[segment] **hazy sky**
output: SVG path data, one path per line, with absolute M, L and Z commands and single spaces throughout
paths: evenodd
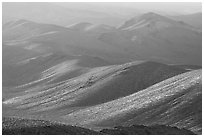
M 202 4 L 197 2 L 198 3 L 178 2 L 180 3 L 174 2 L 116 2 L 57 2 L 59 3 L 50 2 L 46 3 L 38 2 L 33 3 L 29 2 L 24 3 L 20 2 L 16 3 L 7 3 L 9 2 L 3 4 L 3 12 L 2 17 L 4 23 L 12 20 L 19 19 L 25 19 L 37 22 L 44 23 L 59 24 L 57 25 L 67 26 L 75 23 L 82 22 L 88 22 L 96 24 L 106 24 L 114 26 L 120 25 L 125 21 L 131 18 L 142 14 L 148 12 L 155 12 L 162 15 L 166 16 L 170 16 L 195 13 L 198 12 L 202 12 L 201 8 Z
M 191 13 L 200 12 L 202 11 L 202 3 L 198 2 L 108 2 L 104 3 L 98 2 L 94 2 L 96 3 L 57 3 L 59 4 L 66 7 L 67 5 L 68 7 L 72 5 L 76 7 L 84 8 L 86 7 L 90 9 L 91 10 L 97 9 L 98 10 L 108 10 L 108 8 L 123 8 L 136 9 L 146 11 L 152 10 L 153 11 L 160 11 L 169 13 L 174 13 L 187 14 Z

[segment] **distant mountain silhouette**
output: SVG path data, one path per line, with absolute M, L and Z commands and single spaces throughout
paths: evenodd
M 23 20 L 8 23 L 3 26 L 3 45 L 18 45 L 24 48 L 29 49 L 33 47 L 38 47 L 33 51 L 37 52 L 60 51 L 66 54 L 89 55 L 96 56 L 114 63 L 122 63 L 137 60 L 149 60 L 171 64 L 201 65 L 201 51 L 202 47 L 201 40 L 201 33 L 197 31 L 192 27 L 188 25 L 154 13 L 147 13 L 140 16 L 129 20 L 117 29 L 113 27 L 105 25 L 93 25 L 85 23 L 85 28 L 83 28 L 83 23 L 81 24 L 77 24 L 71 28 L 62 27 L 48 24 L 41 24 Z M 55 48 L 57 44 L 59 48 Z M 79 26 L 82 25 L 82 28 Z
M 122 25 L 119 28 L 120 31 L 107 33 L 102 35 L 98 38 L 104 42 L 113 45 L 117 45 L 117 47 L 122 47 L 125 45 L 126 52 L 130 54 L 135 54 L 141 59 L 145 59 L 157 61 L 174 64 L 181 64 L 200 65 L 202 61 L 201 60 L 201 55 L 202 55 L 201 51 L 202 47 L 201 40 L 201 33 L 194 28 L 187 24 L 179 22 L 174 20 L 155 13 L 146 13 L 146 14 L 133 18 L 127 21 Z

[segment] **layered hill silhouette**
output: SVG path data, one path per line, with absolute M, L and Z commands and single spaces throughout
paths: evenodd
M 114 32 L 102 35 L 99 39 L 103 41 L 110 44 L 115 44 L 118 46 L 126 45 L 126 49 L 130 54 L 134 51 L 140 58 L 147 58 L 153 60 L 161 61 L 161 62 L 181 64 L 181 63 L 198 65 L 201 64 L 201 33 L 194 28 L 187 24 L 179 22 L 155 13 L 147 13 L 138 17 L 138 16 L 127 21 L 121 26 L 119 28 L 120 32 Z M 191 56 L 193 58 L 187 58 Z
M 61 26 L 49 24 L 44 24 L 22 19 L 8 22 L 3 25 L 2 39 L 2 96 L 3 134 L 195 134 L 201 134 L 202 130 L 202 68 L 201 64 L 202 58 L 202 33 L 196 28 L 184 22 L 179 21 L 152 12 L 137 16 L 126 21 L 119 27 L 102 24 L 98 24 L 90 23 L 86 21 L 77 23 L 70 26 Z
M 33 48 L 40 49 L 41 52 L 54 51 L 60 51 L 66 54 L 90 55 L 99 57 L 114 63 L 123 63 L 135 60 L 149 60 L 161 62 L 169 64 L 178 64 L 201 65 L 202 46 L 201 39 L 201 32 L 198 31 L 193 27 L 189 25 L 163 16 L 155 13 L 148 13 L 138 16 L 127 21 L 121 26 L 118 29 L 111 26 L 101 24 L 97 25 L 89 23 L 81 23 L 68 27 L 62 27 L 54 25 L 36 23 L 28 21 L 18 21 L 5 24 L 3 28 L 3 45 L 22 45 L 20 46 L 26 45 L 27 49 Z M 59 48 L 55 48 L 57 44 Z

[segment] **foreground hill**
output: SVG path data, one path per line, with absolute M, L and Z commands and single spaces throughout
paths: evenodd
M 124 64 L 118 65 L 114 65 L 95 67 L 91 68 L 91 67 L 72 60 L 60 63 L 44 71 L 39 72 L 39 76 L 37 80 L 12 88 L 3 90 L 3 95 L 4 103 L 5 107 L 11 107 L 10 110 L 14 109 L 15 110 L 22 110 L 18 112 L 14 111 L 14 115 L 19 114 L 17 113 L 24 114 L 23 110 L 33 115 L 37 116 L 38 112 L 44 112 L 45 115 L 50 115 L 47 117 L 55 117 L 55 113 L 58 113 L 61 115 L 65 114 L 71 110 L 79 109 L 81 107 L 85 107 L 103 103 L 129 95 L 135 93 L 152 85 L 162 81 L 169 78 L 188 71 L 188 70 L 154 62 L 146 62 L 142 61 L 132 62 Z M 12 115 L 12 113 L 7 112 L 3 111 L 7 114 Z M 62 111 L 60 114 L 59 110 Z M 57 109 L 59 111 L 54 111 Z
M 193 133 L 189 131 L 184 129 L 180 129 L 173 127 L 163 126 L 159 126 L 157 125 L 152 127 L 140 126 L 122 127 L 118 127 L 114 129 L 105 129 L 99 132 L 79 127 L 61 124 L 59 123 L 46 121 L 40 120 L 35 120 L 18 118 L 14 118 L 4 117 L 3 120 L 3 127 L 2 134 L 5 135 L 97 135 L 104 134 L 109 135 L 107 134 L 114 135 L 126 135 L 130 134 L 135 135 L 140 134 L 144 135 L 151 134 L 159 135 L 160 134 L 166 135 L 170 134 L 175 135 L 181 134 L 182 135 L 193 135 Z
M 68 123 L 72 123 L 78 125 L 83 125 L 95 127 L 109 127 L 117 125 L 146 124 L 144 125 L 161 124 L 170 125 L 188 129 L 197 133 L 201 133 L 202 123 L 201 124 L 202 112 L 202 99 L 201 70 L 197 70 L 188 72 L 171 78 L 163 81 L 152 86 L 148 88 L 122 98 L 102 104 L 87 108 L 76 111 L 63 117 Z
M 79 76 L 68 79 L 61 79 L 61 81 L 41 85 L 41 83 L 32 85 L 28 84 L 19 87 L 9 91 L 3 91 L 3 116 L 15 116 L 27 118 L 42 119 L 60 121 L 67 124 L 77 125 L 89 127 L 95 129 L 100 129 L 112 127 L 119 125 L 128 126 L 136 124 L 147 125 L 158 124 L 175 126 L 181 128 L 186 128 L 196 133 L 200 134 L 201 130 L 201 70 L 196 70 L 188 72 L 185 69 L 153 62 L 145 62 L 140 61 L 136 62 L 132 62 L 120 65 L 114 65 L 92 68 L 87 72 L 79 75 Z
M 54 122 L 47 121 L 41 120 L 36 120 L 19 118 L 11 117 L 3 117 L 2 124 L 2 134 L 5 135 L 98 135 L 102 133 L 100 133 L 92 130 L 81 128 L 79 127 L 66 125 Z

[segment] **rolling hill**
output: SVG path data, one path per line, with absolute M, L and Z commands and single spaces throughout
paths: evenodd
M 188 72 L 171 78 L 163 81 L 143 90 L 122 98 L 102 104 L 87 108 L 76 111 L 63 117 L 69 123 L 86 126 L 99 127 L 109 127 L 119 125 L 143 124 L 147 125 L 158 124 L 163 124 L 167 125 L 176 126 L 180 128 L 185 128 L 195 132 L 196 133 L 201 133 L 201 127 L 202 109 L 201 104 L 202 100 L 201 93 L 202 93 L 201 86 L 201 70 L 197 70 Z
M 88 34 L 85 32 L 81 32 L 68 28 L 54 25 L 46 24 L 41 24 L 29 21 L 23 20 L 23 24 L 18 22 L 22 22 L 22 20 L 13 22 L 10 22 L 4 25 L 3 34 L 3 46 L 5 49 L 16 50 L 13 48 L 18 47 L 23 48 L 27 50 L 31 50 L 35 53 L 40 53 L 44 54 L 50 52 L 63 52 L 63 54 L 74 55 L 90 55 L 105 59 L 115 63 L 118 62 L 122 62 L 130 60 L 130 57 L 133 56 L 123 52 L 122 50 L 116 47 L 112 46 L 97 39 L 97 37 L 93 37 L 93 34 Z
M 99 66 L 87 66 L 88 62 L 94 65 L 94 62 L 100 63 L 98 59 L 96 59 L 90 62 L 92 58 L 88 58 L 87 63 L 85 63 L 86 60 L 75 59 L 63 61 L 61 61 L 67 59 L 60 56 L 55 56 L 51 55 L 48 59 L 42 60 L 36 60 L 36 63 L 32 62 L 17 69 L 18 71 L 11 71 L 10 73 L 6 74 L 3 73 L 7 78 L 12 90 L 3 92 L 5 99 L 9 97 L 10 93 L 13 96 L 20 91 L 19 93 L 21 96 L 8 100 L 17 100 L 22 105 L 21 101 L 25 102 L 29 106 L 26 100 L 27 100 L 36 107 L 41 106 L 41 101 L 46 102 L 45 98 L 49 98 L 56 95 L 56 99 L 62 102 L 60 98 L 65 96 L 75 98 L 78 100 L 73 103 L 68 101 L 67 104 L 77 107 L 85 106 L 94 105 L 116 99 L 120 97 L 126 96 L 133 93 L 146 88 L 161 81 L 184 72 L 189 71 L 187 70 L 154 62 L 143 62 L 139 61 L 120 65 L 109 65 L 105 66 L 101 66 L 103 62 L 100 64 L 95 64 Z M 11 84 L 12 80 L 20 84 L 15 86 L 13 90 Z M 29 82 L 28 78 L 32 76 L 35 77 L 35 80 Z M 47 66 L 51 65 L 51 68 L 45 69 L 44 65 Z M 23 80 L 25 83 L 21 84 L 19 82 Z M 3 83 L 4 87 L 8 87 L 8 83 L 7 85 Z M 53 66 L 52 65 L 60 61 L 57 65 Z M 73 95 L 68 93 L 73 91 Z M 40 102 L 36 102 L 35 97 Z M 19 76 L 11 78 L 16 75 L 20 75 Z M 80 63 L 81 60 L 85 65 Z M 58 103 L 53 100 L 55 102 L 56 106 Z M 29 76 L 27 79 L 23 78 Z M 5 72 L 9 72 L 8 70 Z M 41 96 L 42 98 L 38 97 Z
M 29 21 L 21 20 L 7 23 L 3 27 L 3 48 L 10 46 L 19 46 L 27 49 L 32 49 L 36 52 L 44 52 L 43 53 L 54 51 L 62 52 L 69 55 L 90 55 L 98 57 L 113 63 L 123 63 L 138 60 L 148 60 L 170 64 L 193 65 L 201 65 L 202 45 L 201 33 L 194 28 L 187 24 L 179 22 L 155 13 L 148 13 L 138 16 L 125 22 L 121 27 L 115 28 L 107 25 L 99 24 L 99 25 L 87 23 L 82 23 L 76 24 L 67 28 L 49 24 L 41 24 Z
M 180 128 L 184 128 L 192 131 L 197 134 L 201 133 L 201 78 L 201 70 L 196 70 L 177 75 L 168 79 L 164 75 L 163 78 L 165 80 L 155 84 L 150 83 L 150 86 L 144 85 L 143 89 L 137 87 L 132 89 L 130 88 L 123 89 L 127 83 L 119 86 L 115 92 L 112 88 L 109 92 L 104 93 L 104 91 L 99 88 L 109 85 L 113 81 L 113 86 L 117 81 L 117 75 L 124 77 L 124 71 L 120 71 L 126 69 L 126 75 L 128 76 L 128 68 L 123 68 L 126 66 L 118 66 L 118 68 L 113 68 L 109 67 L 99 69 L 84 75 L 54 84 L 44 86 L 40 86 L 33 87 L 21 92 L 14 97 L 4 99 L 3 104 L 3 116 L 14 116 L 26 118 L 41 119 L 58 121 L 65 124 L 74 125 L 85 127 L 88 127 L 95 130 L 114 127 L 115 126 L 128 126 L 136 124 L 143 125 L 156 125 L 154 124 L 174 126 Z M 135 65 L 140 67 L 146 63 Z M 107 90 L 111 88 L 108 87 Z M 134 90 L 130 92 L 129 90 Z
M 93 13 L 90 11 L 83 11 L 87 20 L 77 21 L 72 25 L 65 25 L 67 21 L 72 19 L 62 19 L 62 17 L 69 16 L 76 16 L 75 12 L 71 10 L 65 12 L 66 8 L 61 9 L 57 6 L 44 3 L 31 5 L 24 3 L 19 11 L 14 7 L 15 13 L 10 16 L 18 14 L 21 19 L 6 22 L 2 27 L 2 100 L 3 134 L 11 134 L 123 134 L 201 134 L 202 130 L 202 60 L 202 32 L 190 24 L 155 13 L 151 12 L 136 16 L 127 20 L 119 27 L 112 26 L 101 23 L 94 23 L 89 20 L 94 20 L 97 15 L 103 18 L 111 17 L 102 13 Z M 36 12 L 43 13 L 38 17 L 30 16 L 29 20 L 24 19 L 32 13 L 36 14 Z M 64 26 L 49 24 L 43 24 L 50 20 L 55 24 L 61 22 Z M 3 14 L 10 14 L 13 5 L 7 5 L 7 13 Z M 46 17 L 38 23 L 33 21 L 42 17 Z M 49 17 L 44 15 L 43 11 L 50 11 L 45 14 L 51 13 Z M 51 19 L 60 13 L 62 13 L 59 18 Z M 28 13 L 23 14 L 25 9 L 31 9 Z M 35 7 L 45 7 L 45 9 L 39 8 L 38 12 Z M 89 18 L 89 14 L 94 15 Z

